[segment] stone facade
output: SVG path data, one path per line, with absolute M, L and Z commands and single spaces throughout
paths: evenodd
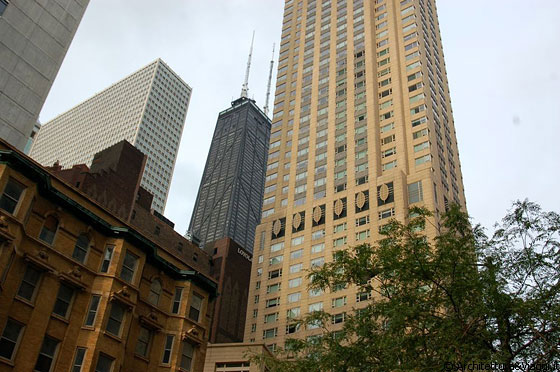
M 308 270 L 333 260 L 338 250 L 366 243 L 374 245 L 383 236 L 379 233 L 393 217 L 404 223 L 409 219 L 409 207 L 424 206 L 435 213 L 425 231 L 430 238 L 437 234 L 440 216 L 452 202 L 466 208 L 457 143 L 439 28 L 435 0 L 318 0 L 300 1 L 286 0 L 285 4 L 265 190 L 262 220 L 257 228 L 245 333 L 245 342 L 265 342 L 272 349 L 285 346 L 286 338 L 305 338 L 323 332 L 317 327 L 300 327 L 295 320 L 321 308 L 332 315 L 331 329 L 335 331 L 343 328 L 346 315 L 364 306 L 373 293 L 357 293 L 354 287 L 322 292 L 308 290 Z
M 137 210 L 135 218 L 151 222 L 145 224 L 128 222 L 75 185 L 47 170 L 7 144 L 0 142 L 0 345 L 0 371 L 27 371 L 36 368 L 42 371 L 92 370 L 107 371 L 131 370 L 170 371 L 202 371 L 217 285 L 209 276 L 210 257 L 177 234 L 168 223 L 135 204 L 132 210 Z
M 265 366 L 250 360 L 251 356 L 265 354 L 271 356 L 270 351 L 262 344 L 233 343 L 227 344 L 208 344 L 204 372 L 268 372 L 269 370 Z

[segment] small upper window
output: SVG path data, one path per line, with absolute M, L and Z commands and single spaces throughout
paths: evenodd
M 183 288 L 181 287 L 176 287 L 172 307 L 172 313 L 174 314 L 178 314 L 179 312 L 181 301 L 182 294 Z
M 200 317 L 200 313 L 202 309 L 202 305 L 204 298 L 196 293 L 193 292 L 189 313 L 189 318 L 194 321 L 198 322 Z
M 162 288 L 160 281 L 158 279 L 154 279 L 156 280 L 153 280 L 150 287 L 150 291 L 148 297 L 148 301 L 152 304 L 157 306 L 161 292 Z
M 187 371 L 191 371 L 191 367 L 193 363 L 194 355 L 194 346 L 190 343 L 185 341 L 183 343 L 181 355 L 180 366 L 181 370 Z
M 64 318 L 67 318 L 74 294 L 74 289 L 66 284 L 61 284 L 57 295 L 56 300 L 53 311 L 53 313 L 58 315 Z
M 78 238 L 76 242 L 72 256 L 75 259 L 81 263 L 84 263 L 87 255 L 90 243 L 89 237 L 85 234 L 81 234 Z
M 31 266 L 28 266 L 25 272 L 18 290 L 17 296 L 25 299 L 32 302 L 35 296 L 37 287 L 39 283 L 41 276 L 41 272 Z
M 16 208 L 20 198 L 25 188 L 25 186 L 14 179 L 10 178 L 7 183 L 5 187 L 2 195 L 0 198 L 0 208 L 11 214 L 13 214 Z M 3 10 L 7 4 L 5 4 L 4 0 L 0 0 L 0 15 L 2 14 Z
M 107 245 L 103 259 L 100 271 L 102 273 L 106 273 L 108 272 L 111 261 L 115 246 L 113 245 Z
M 124 306 L 117 302 L 113 302 L 111 308 L 110 315 L 109 313 L 109 318 L 106 325 L 106 331 L 115 336 L 120 337 L 121 332 L 122 324 L 124 320 L 125 310 Z
M 57 340 L 48 336 L 45 336 L 33 371 L 44 372 L 50 372 L 54 363 L 55 363 L 55 359 L 60 342 Z
M 49 215 L 45 220 L 39 236 L 39 239 L 49 244 L 52 244 L 58 227 L 58 219 L 51 215 Z
M 12 360 L 15 354 L 24 326 L 16 322 L 9 318 L 1 336 L 0 337 L 0 357 L 10 360 Z
M 137 264 L 138 258 L 137 256 L 127 251 L 124 258 L 121 270 L 120 277 L 124 280 L 130 283 L 133 281 L 136 268 Z
M 150 343 L 152 336 L 152 331 L 144 327 L 140 327 L 140 330 L 137 338 L 137 342 L 135 350 L 135 354 L 145 357 L 149 356 L 148 355 Z
M 97 372 L 103 372 L 107 371 L 108 372 L 113 370 L 114 358 L 111 357 L 101 353 L 100 352 L 97 362 L 95 370 Z

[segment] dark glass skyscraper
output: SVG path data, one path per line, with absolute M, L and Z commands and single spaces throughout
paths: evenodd
M 219 114 L 211 145 L 189 227 L 189 233 L 199 239 L 202 244 L 226 237 L 230 238 L 252 253 L 256 226 L 260 223 L 263 198 L 269 139 L 271 128 L 271 121 L 258 107 L 253 99 L 242 97 L 232 102 L 232 107 Z

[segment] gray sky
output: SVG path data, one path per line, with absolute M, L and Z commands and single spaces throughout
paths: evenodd
M 468 211 L 475 220 L 489 226 L 502 217 L 513 200 L 527 198 L 541 204 L 545 209 L 560 211 L 560 145 L 560 74 L 557 67 L 560 60 L 560 0 L 537 0 L 529 3 L 525 0 L 438 0 L 438 9 L 466 194 Z M 188 226 L 218 113 L 229 107 L 232 98 L 238 98 L 243 80 L 252 30 L 257 31 L 248 93 L 263 107 L 272 43 L 279 43 L 284 0 L 159 0 L 156 6 L 153 0 L 91 0 L 88 8 L 40 116 L 40 121 L 45 122 L 141 67 L 160 57 L 193 88 L 193 92 L 165 213 L 175 223 L 177 232 L 184 233 Z

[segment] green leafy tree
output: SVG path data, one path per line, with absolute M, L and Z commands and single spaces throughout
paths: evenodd
M 375 246 L 364 244 L 336 252 L 333 261 L 310 273 L 311 288 L 334 291 L 342 286 L 356 286 L 360 292 L 373 294 L 366 306 L 347 314 L 342 330 L 332 331 L 331 316 L 324 312 L 314 312 L 299 320 L 303 327 L 312 325 L 321 329 L 318 335 L 304 339 L 289 339 L 276 357 L 265 360 L 271 371 L 428 371 L 457 370 L 469 363 L 497 363 L 502 370 L 542 370 L 542 365 L 560 362 L 560 246 L 559 242 L 560 216 L 552 212 L 543 212 L 538 205 L 527 201 L 518 201 L 499 225 L 491 238 L 487 238 L 479 225 L 473 228 L 467 215 L 457 206 L 452 206 L 442 219 L 439 235 L 434 239 L 428 239 L 424 233 L 426 223 L 430 223 L 430 211 L 418 208 L 412 209 L 410 223 L 404 224 L 394 220 L 383 230 L 384 238 Z

